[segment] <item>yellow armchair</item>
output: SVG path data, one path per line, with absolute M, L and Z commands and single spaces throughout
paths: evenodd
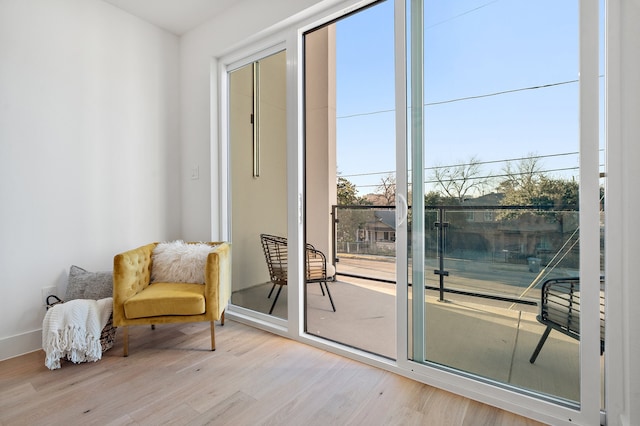
M 224 313 L 231 295 L 231 248 L 228 242 L 211 242 L 212 251 L 206 255 L 204 283 L 166 282 L 151 282 L 154 250 L 159 243 L 152 243 L 114 256 L 113 287 L 113 326 L 123 328 L 124 356 L 128 356 L 128 325 L 153 325 L 157 324 L 210 321 L 211 325 L 211 351 L 215 350 L 215 338 L 214 321 L 219 319 L 224 326 Z

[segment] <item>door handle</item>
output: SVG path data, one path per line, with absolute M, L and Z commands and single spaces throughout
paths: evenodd
M 397 226 L 400 226 L 406 221 L 408 213 L 408 205 L 406 199 L 403 195 L 398 193 L 395 198 L 398 200 L 396 208 L 396 216 Z

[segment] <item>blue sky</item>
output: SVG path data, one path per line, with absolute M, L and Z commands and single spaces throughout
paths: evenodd
M 578 83 L 568 83 L 578 79 L 578 0 L 436 0 L 425 0 L 425 167 L 462 163 L 475 155 L 479 160 L 488 162 L 522 157 L 531 154 L 543 156 L 542 165 L 545 170 L 578 167 L 578 155 L 551 157 L 547 156 L 578 151 Z M 337 22 L 337 118 L 338 172 L 359 186 L 360 195 L 373 191 L 383 175 L 355 176 L 353 175 L 395 170 L 395 140 L 393 38 L 393 2 L 387 1 Z M 545 85 L 555 86 L 444 103 L 441 102 Z M 488 174 L 500 174 L 503 164 L 489 163 L 482 169 Z M 552 176 L 567 176 L 567 172 L 551 172 Z

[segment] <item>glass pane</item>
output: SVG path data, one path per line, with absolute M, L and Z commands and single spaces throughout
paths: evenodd
M 306 332 L 389 358 L 396 358 L 395 271 L 395 147 L 393 20 L 393 2 L 378 3 L 305 34 L 305 129 L 306 241 L 324 253 L 337 274 L 327 285 L 313 281 L 306 286 Z M 327 292 L 336 304 L 334 313 Z
M 579 338 L 568 325 L 562 332 L 553 327 L 533 363 L 532 356 L 549 322 L 538 316 L 549 304 L 563 305 L 579 299 L 579 288 L 570 287 L 579 274 L 578 215 L 579 153 L 578 122 L 578 0 L 559 2 L 551 1 L 491 2 L 424 0 L 424 68 L 424 154 L 411 151 L 424 159 L 423 172 L 425 208 L 419 227 L 414 204 L 412 240 L 424 243 L 424 305 L 412 305 L 425 308 L 424 328 L 413 326 L 413 343 L 423 345 L 425 362 L 452 368 L 495 382 L 521 387 L 574 403 L 580 400 Z M 572 321 L 571 306 L 558 308 L 567 311 L 563 322 Z M 548 281 L 549 297 L 543 305 L 543 284 Z M 572 289 L 572 293 L 556 293 L 559 287 Z
M 282 51 L 229 73 L 229 115 L 231 206 L 231 239 L 235 253 L 242 253 L 232 259 L 232 303 L 237 306 L 268 314 L 273 306 L 273 315 L 282 318 L 287 316 L 286 285 L 282 290 L 277 302 L 272 304 L 276 293 L 270 294 L 272 286 L 259 235 L 264 233 L 286 236 L 287 225 L 286 202 L 286 170 L 286 53 Z

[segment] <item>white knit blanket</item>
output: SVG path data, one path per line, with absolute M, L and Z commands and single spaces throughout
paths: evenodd
M 51 370 L 60 368 L 60 358 L 66 358 L 75 363 L 100 360 L 102 356 L 102 350 L 100 340 L 102 330 L 105 326 L 112 312 L 112 298 L 96 300 L 78 299 L 55 305 L 48 310 L 43 321 L 43 348 L 46 353 L 45 365 Z

